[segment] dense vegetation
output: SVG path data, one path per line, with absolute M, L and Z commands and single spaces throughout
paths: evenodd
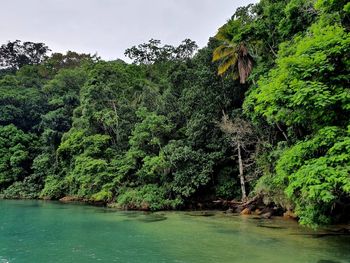
M 186 39 L 178 46 L 162 45 L 157 39 L 131 48 L 124 53 L 135 62 L 128 64 L 120 60 L 106 62 L 93 55 L 72 53 L 47 55 L 49 50 L 44 44 L 17 41 L 0 46 L 0 195 L 5 198 L 32 198 L 57 199 L 68 196 L 90 201 L 112 203 L 120 207 L 151 210 L 184 208 L 219 199 L 245 199 L 260 194 L 265 201 L 295 211 L 302 223 L 310 225 L 323 224 L 348 220 L 350 197 L 350 5 L 347 0 L 262 0 L 257 4 L 239 8 L 229 21 L 219 29 L 217 35 L 209 40 L 208 46 L 196 52 L 197 46 L 193 41 Z

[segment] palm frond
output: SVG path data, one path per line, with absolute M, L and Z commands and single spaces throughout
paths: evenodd
M 223 61 L 218 67 L 218 75 L 222 75 L 226 72 L 227 72 L 229 68 L 234 67 L 237 63 L 237 57 L 234 53 L 233 55 L 224 60 Z
M 217 32 L 215 36 L 214 35 L 215 39 L 216 39 L 220 41 L 226 42 L 230 42 L 231 39 L 229 34 L 228 34 L 227 30 L 225 26 L 222 26 Z
M 220 60 L 221 60 L 229 56 L 230 56 L 235 53 L 235 48 L 233 46 L 229 46 L 225 44 L 224 44 L 222 45 L 221 45 L 214 50 L 213 53 L 212 61 L 214 62 Z
M 237 44 L 226 40 L 224 40 L 221 45 L 216 48 L 213 52 L 212 60 L 213 62 L 222 61 L 218 67 L 218 75 L 222 75 L 227 72 L 230 68 L 232 69 L 228 74 L 233 75 L 234 79 L 240 78 L 240 83 L 244 84 L 248 78 L 253 68 L 253 58 L 250 54 L 247 45 L 243 42 Z M 223 33 L 219 31 L 215 37 L 225 37 L 220 33 Z

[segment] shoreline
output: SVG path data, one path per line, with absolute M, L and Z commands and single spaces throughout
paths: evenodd
M 184 209 L 178 209 L 158 210 L 154 211 L 137 209 L 125 209 L 118 207 L 114 206 L 110 206 L 106 203 L 102 204 L 102 203 L 88 201 L 80 199 L 75 198 L 73 200 L 66 198 L 62 200 L 34 199 L 10 199 L 0 198 L 0 201 L 32 201 L 51 202 L 58 203 L 63 205 L 68 204 L 73 204 L 85 206 L 99 207 L 103 207 L 112 211 L 117 211 L 124 212 L 128 211 L 133 212 L 137 212 L 149 214 L 153 214 L 171 212 L 181 212 L 185 213 L 190 216 L 195 217 L 209 217 L 217 215 L 224 215 L 227 217 L 239 217 L 243 219 L 257 220 L 257 226 L 261 227 L 272 228 L 276 228 L 272 225 L 266 226 L 266 225 L 258 223 L 264 220 L 264 222 L 285 221 L 294 222 L 299 226 L 304 227 L 299 224 L 297 219 L 289 217 L 278 215 L 267 217 L 263 217 L 254 213 L 248 214 L 237 213 L 221 209 L 194 209 L 190 208 Z M 350 236 L 350 224 L 333 224 L 329 225 L 319 226 L 318 228 L 314 229 L 307 227 L 306 228 L 313 231 L 309 234 L 316 238 L 332 236 Z

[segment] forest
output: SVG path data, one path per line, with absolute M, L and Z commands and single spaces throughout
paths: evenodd
M 238 8 L 229 20 L 219 28 L 216 35 L 210 38 L 206 47 L 199 49 L 194 41 L 186 39 L 177 46 L 167 45 L 156 39 L 127 49 L 124 54 L 133 62 L 129 64 L 121 60 L 105 61 L 95 55 L 69 51 L 65 54 L 54 53 L 43 43 L 23 42 L 16 39 L 0 46 L 0 198 L 57 200 L 67 196 L 88 202 L 102 203 L 124 209 L 151 210 L 196 209 L 219 200 L 245 201 L 257 196 L 262 197 L 264 204 L 295 212 L 301 224 L 312 226 L 349 222 L 350 203 L 350 3 L 346 0 L 262 0 L 258 3 Z

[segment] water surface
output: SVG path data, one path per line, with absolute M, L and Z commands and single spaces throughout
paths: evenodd
M 200 213 L 172 212 L 152 213 L 114 211 L 110 209 L 73 204 L 62 204 L 54 202 L 34 201 L 14 201 L 0 200 L 0 263 L 61 263 L 118 262 L 138 262 L 215 263 L 235 262 L 240 263 L 340 263 L 350 263 L 350 236 L 323 236 L 299 226 L 294 221 L 276 220 L 259 220 L 234 216 L 230 216 L 220 213 L 200 215 Z

